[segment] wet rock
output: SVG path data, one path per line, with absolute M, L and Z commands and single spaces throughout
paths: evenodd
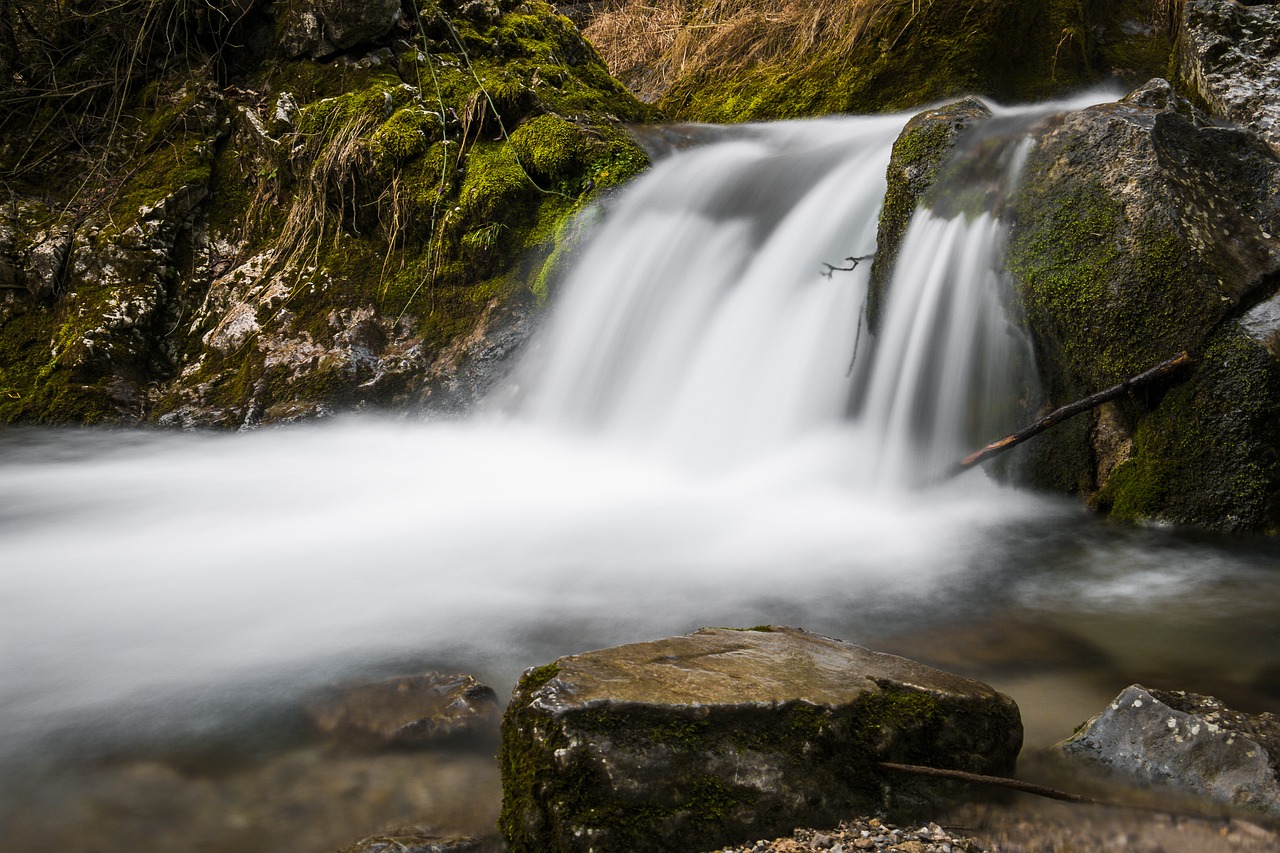
M 1157 691 L 1134 685 L 1122 692 L 1107 708 L 1059 748 L 1069 758 L 1103 766 L 1116 773 L 1150 784 L 1162 786 L 1223 804 L 1260 811 L 1272 817 L 1280 817 L 1280 780 L 1276 777 L 1280 762 L 1280 719 L 1271 714 L 1250 715 L 1234 711 L 1212 697 L 1178 691 Z
M 500 756 L 505 794 L 500 826 L 511 851 L 694 851 L 788 832 L 797 825 L 835 825 L 841 815 L 917 807 L 942 795 L 943 789 L 911 779 L 881 778 L 873 765 L 883 759 L 982 772 L 1011 772 L 1023 737 L 1019 713 L 1013 701 L 985 685 L 906 660 L 792 628 L 763 628 L 750 630 L 704 629 L 689 635 L 572 656 L 524 673 L 504 718 Z
M 1024 184 L 1016 200 L 1008 261 L 1036 346 L 1046 408 L 1067 403 L 1131 377 L 1186 350 L 1201 357 L 1201 366 L 1182 387 L 1162 397 L 1159 389 L 1118 403 L 1103 420 L 1096 414 L 1063 425 L 1028 444 L 1024 459 L 1030 479 L 1040 485 L 1077 493 L 1121 518 L 1163 520 L 1229 529 L 1265 529 L 1274 511 L 1268 496 L 1280 482 L 1265 449 L 1273 445 L 1272 414 L 1278 403 L 1270 353 L 1243 334 L 1233 315 L 1275 293 L 1280 268 L 1280 159 L 1254 132 L 1206 125 L 1164 80 L 1155 80 L 1121 101 L 1067 114 L 1044 127 L 1028 160 Z M 1228 399 L 1247 401 L 1247 412 L 1225 404 Z
M 1202 99 L 1216 115 L 1256 131 L 1280 151 L 1280 4 L 1243 4 L 1229 0 L 1191 0 L 1184 3 L 1177 52 L 1178 70 L 1183 82 Z
M 443 742 L 465 736 L 480 737 L 496 735 L 500 716 L 495 691 L 467 675 L 429 674 L 400 677 L 348 687 L 311 706 L 309 713 L 317 728 L 325 734 L 351 741 L 380 746 L 409 746 Z

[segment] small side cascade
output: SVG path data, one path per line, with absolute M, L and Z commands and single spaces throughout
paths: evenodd
M 1006 207 L 1015 190 L 1032 144 L 1028 131 L 1038 113 L 993 118 L 958 147 L 927 201 L 914 215 L 904 239 L 890 283 L 884 323 L 858 393 L 863 431 L 880 447 L 864 476 L 879 489 L 911 486 L 934 480 L 965 454 L 1016 427 L 1032 393 L 1033 356 L 1004 267 L 1007 226 Z

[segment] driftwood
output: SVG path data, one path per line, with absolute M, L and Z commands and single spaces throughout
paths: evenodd
M 951 770 L 915 765 L 907 765 L 888 762 L 878 762 L 877 766 L 882 769 L 915 775 L 996 786 L 1053 799 L 1082 804 L 1104 805 L 1108 803 L 1079 795 L 1011 778 L 985 775 L 956 770 Z
M 961 460 L 950 473 L 958 474 L 1031 438 L 1063 421 L 1125 394 L 1135 388 L 1160 378 L 1165 377 L 1194 362 L 1191 356 L 1185 351 L 1179 355 L 1116 385 L 1056 409 L 1025 428 L 991 443 Z
M 881 769 L 912 775 L 994 786 L 1056 800 L 1085 805 L 1092 805 L 1198 819 L 1218 819 L 1226 816 L 1221 810 L 1209 808 L 1195 809 L 1180 809 L 1158 804 L 1093 798 L 1023 781 L 1015 778 L 977 774 L 963 771 L 877 761 L 876 766 Z

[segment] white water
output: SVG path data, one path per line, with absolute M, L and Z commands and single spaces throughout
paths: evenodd
M 340 674 L 385 671 L 398 661 L 471 669 L 500 681 L 558 654 L 717 624 L 788 622 L 858 640 L 998 606 L 1069 608 L 1042 573 L 1051 561 L 1092 580 L 1090 607 L 1141 613 L 1152 566 L 1139 584 L 1116 565 L 1163 546 L 1111 533 L 1087 560 L 1078 548 L 1099 535 L 1075 508 L 997 487 L 976 472 L 938 489 L 908 490 L 968 449 L 1006 406 L 1020 345 L 1001 307 L 999 263 L 1003 226 L 990 215 L 943 220 L 921 215 L 911 227 L 879 340 L 859 328 L 869 265 L 825 277 L 822 265 L 872 251 L 887 152 L 905 117 L 831 120 L 749 128 L 662 161 L 614 205 L 560 292 L 545 331 L 516 377 L 516 412 L 450 424 L 356 418 L 237 436 L 36 431 L 8 433 L 0 470 L 0 754 L 75 724 L 108 722 L 119 732 L 223 726 L 224 707 L 281 699 Z M 1172 545 L 1166 550 L 1185 577 L 1210 564 L 1214 584 L 1258 577 L 1257 560 Z M 1180 625 L 1188 638 L 1217 632 L 1217 615 L 1200 631 Z

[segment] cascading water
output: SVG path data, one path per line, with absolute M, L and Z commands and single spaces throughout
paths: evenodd
M 524 667 L 588 648 L 720 625 L 788 623 L 885 648 L 908 630 L 929 647 L 931 632 L 953 621 L 998 636 L 1010 619 L 1048 633 L 1055 648 L 1100 642 L 1131 680 L 1198 667 L 1243 682 L 1239 661 L 1280 664 L 1275 548 L 1227 550 L 1159 532 L 1103 529 L 1074 506 L 997 487 L 977 473 L 921 490 L 964 451 L 1011 428 L 1026 385 L 1026 350 L 1006 309 L 1001 267 L 1004 226 L 997 203 L 916 214 L 875 336 L 864 326 L 868 263 L 826 276 L 827 265 L 872 252 L 888 154 L 904 115 L 686 131 L 701 143 L 670 153 L 608 206 L 555 295 L 545 327 L 490 413 L 464 422 L 404 422 L 362 416 L 237 436 L 13 429 L 0 444 L 0 835 L 13 850 L 48 849 L 75 832 L 101 850 L 138 849 L 118 823 L 94 823 L 128 792 L 139 838 L 156 838 L 158 789 L 189 846 L 249 850 L 253 844 L 227 841 L 224 812 L 283 797 L 259 849 L 276 849 L 335 810 L 305 786 L 326 762 L 288 764 L 265 795 L 224 767 L 215 791 L 198 772 L 158 783 L 144 756 L 218 737 L 252 743 L 262 707 L 293 707 L 308 690 L 336 679 L 432 668 L 473 672 L 502 690 Z M 1021 702 L 1031 739 L 1057 737 L 1112 696 L 1093 670 L 1080 670 L 1065 690 L 1038 701 L 1043 685 L 998 681 Z M 995 111 L 1007 139 L 993 165 L 997 201 L 1015 177 L 1035 110 Z M 86 770 L 68 759 L 108 754 L 121 764 Z M 493 804 L 491 755 L 481 756 L 491 780 L 468 798 Z M 443 812 L 436 821 L 463 832 L 483 829 Z M 378 821 L 422 820 L 422 815 L 386 812 Z M 338 826 L 337 840 L 374 828 Z
M 1006 309 L 1002 267 L 1005 226 L 992 210 L 977 210 L 945 219 L 924 211 L 912 221 L 892 280 L 884 329 L 872 340 L 863 320 L 870 263 L 833 268 L 874 251 L 886 163 L 903 118 L 893 116 L 747 127 L 715 145 L 698 147 L 663 160 L 612 210 L 573 268 L 537 353 L 519 380 L 528 386 L 522 412 L 536 420 L 625 438 L 650 450 L 708 467 L 739 465 L 844 421 L 850 399 L 861 427 L 840 454 L 856 488 L 897 487 L 933 477 L 975 445 L 1011 428 L 1030 353 Z M 1027 124 L 1044 110 L 1027 110 L 996 123 L 1006 135 L 992 156 L 998 196 L 1008 195 L 1025 157 Z

